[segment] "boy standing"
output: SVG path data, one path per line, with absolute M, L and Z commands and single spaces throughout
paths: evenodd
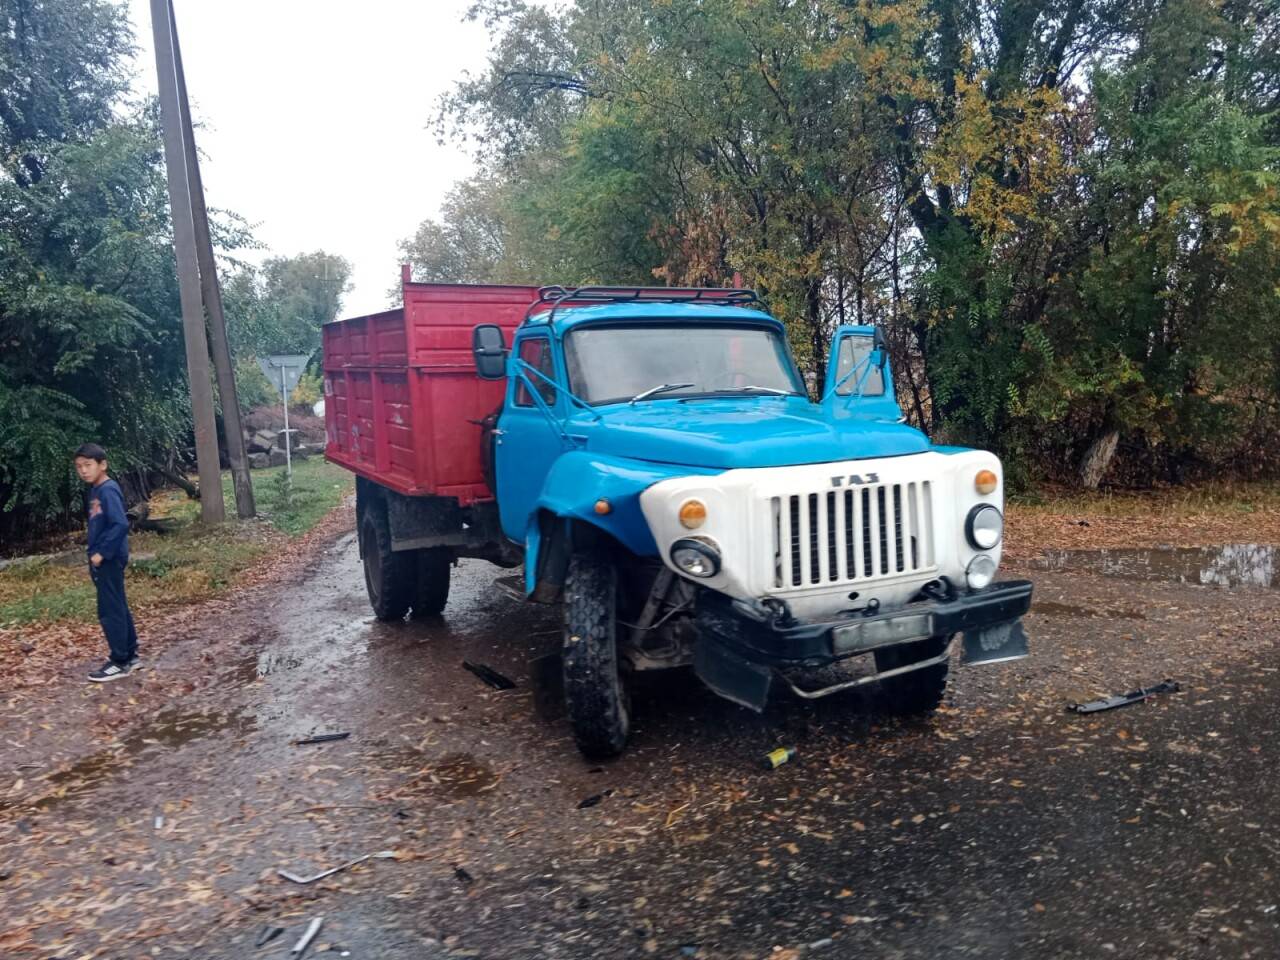
M 102 667 L 90 673 L 87 678 L 93 682 L 107 682 L 128 676 L 137 661 L 137 636 L 133 619 L 127 605 L 124 580 L 125 569 L 128 562 L 128 523 L 123 495 L 117 483 L 108 477 L 106 451 L 95 443 L 86 443 L 76 451 L 74 464 L 78 475 L 89 486 L 86 496 L 90 574 L 96 588 L 98 616 L 109 646 L 110 658 Z

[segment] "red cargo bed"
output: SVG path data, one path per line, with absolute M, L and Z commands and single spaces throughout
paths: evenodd
M 463 506 L 494 498 L 481 473 L 479 422 L 502 403 L 505 381 L 485 381 L 477 378 L 471 351 L 473 327 L 484 322 L 501 325 L 509 338 L 538 294 L 537 287 L 413 283 L 407 266 L 402 268 L 403 308 L 336 321 L 323 327 L 323 356 L 327 459 L 403 494 L 455 497 Z

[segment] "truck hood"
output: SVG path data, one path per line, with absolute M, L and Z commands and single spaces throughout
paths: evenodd
M 820 407 L 801 397 L 736 397 L 682 401 L 667 399 L 598 408 L 599 420 L 578 419 L 571 431 L 585 440 L 588 451 L 627 458 L 716 469 L 782 466 L 912 454 L 930 450 L 929 440 L 919 431 L 901 424 L 863 417 L 842 407 Z

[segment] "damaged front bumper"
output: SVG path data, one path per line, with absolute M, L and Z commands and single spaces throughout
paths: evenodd
M 813 691 L 802 690 L 779 672 L 783 668 L 818 668 L 874 650 L 959 633 L 964 633 L 964 663 L 993 663 L 1027 656 L 1027 641 L 1019 620 L 1030 608 L 1032 585 L 1029 581 L 1005 581 L 978 591 L 959 591 L 949 596 L 921 599 L 888 612 L 862 612 L 832 620 L 802 624 L 761 603 L 746 603 L 712 591 L 703 592 L 697 603 L 698 640 L 695 649 L 695 670 L 704 683 L 721 696 L 760 712 L 765 706 L 773 680 L 779 676 L 798 696 L 815 698 L 944 662 L 951 654 L 951 643 L 938 656 Z

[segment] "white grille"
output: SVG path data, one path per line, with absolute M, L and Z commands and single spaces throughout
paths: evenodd
M 934 568 L 932 483 L 927 481 L 896 484 L 880 484 L 771 497 L 766 501 L 772 516 L 774 571 L 774 587 L 781 590 L 800 589 L 822 585 L 866 582 L 921 572 Z

